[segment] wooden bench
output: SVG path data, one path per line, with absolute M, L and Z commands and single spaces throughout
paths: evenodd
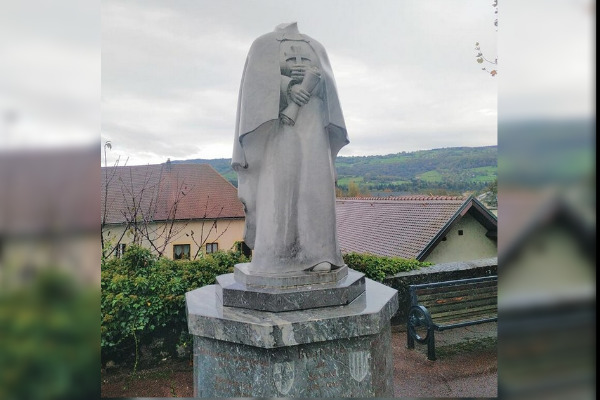
M 416 341 L 421 344 L 428 343 L 427 359 L 436 361 L 434 332 L 484 323 L 497 321 L 497 276 L 484 277 L 414 285 L 409 285 L 410 302 L 411 300 L 407 323 L 407 348 L 413 349 Z

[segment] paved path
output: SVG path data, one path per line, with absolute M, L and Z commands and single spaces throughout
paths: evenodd
M 436 345 L 437 361 L 428 361 L 426 355 L 426 345 L 416 344 L 415 350 L 407 350 L 406 345 L 406 333 L 403 327 L 394 327 L 392 336 L 395 368 L 394 375 L 395 398 L 429 398 L 444 397 L 459 398 L 463 397 L 482 398 L 490 398 L 497 397 L 497 379 L 496 322 L 474 326 L 450 330 L 440 333 L 436 332 Z

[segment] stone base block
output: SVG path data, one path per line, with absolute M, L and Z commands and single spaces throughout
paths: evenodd
M 222 275 L 217 277 L 216 291 L 224 306 L 244 308 L 264 311 L 281 312 L 323 307 L 347 305 L 365 291 L 365 279 L 364 274 L 350 269 L 347 275 L 336 283 L 324 284 L 306 285 L 281 289 L 282 288 L 269 288 L 248 286 L 236 281 L 233 274 Z
M 297 287 L 306 285 L 325 284 L 332 284 L 337 282 L 343 278 L 348 274 L 349 268 L 345 265 L 341 267 L 327 272 L 313 271 L 298 271 L 274 274 L 264 273 L 259 273 L 250 271 L 250 263 L 243 263 L 234 265 L 234 276 L 236 281 L 247 286 L 259 287 L 280 288 Z
M 393 397 L 393 370 L 390 321 L 398 307 L 397 291 L 389 287 L 365 278 L 365 291 L 348 305 L 283 312 L 270 312 L 223 306 L 217 294 L 215 284 L 186 293 L 186 301 L 189 332 L 194 336 L 194 389 L 196 397 Z
M 293 398 L 314 397 L 324 398 L 369 397 L 393 397 L 393 364 L 391 347 L 391 333 L 389 322 L 379 334 L 272 349 L 266 349 L 194 336 L 194 397 L 251 397 L 258 398 L 289 397 Z

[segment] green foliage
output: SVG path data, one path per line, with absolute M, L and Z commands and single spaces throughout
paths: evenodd
M 544 188 L 550 185 L 562 185 L 566 188 L 575 183 L 595 177 L 596 165 L 596 121 L 595 117 L 579 119 L 548 120 L 540 120 L 520 121 L 502 124 L 503 128 L 499 133 L 503 138 L 503 150 L 500 155 L 499 162 L 503 185 L 511 185 L 526 186 L 532 188 Z
M 406 259 L 398 257 L 390 257 L 378 256 L 370 254 L 348 253 L 343 256 L 344 260 L 348 267 L 357 271 L 364 273 L 366 277 L 381 283 L 387 276 L 391 276 L 400 272 L 405 272 L 432 265 L 432 263 L 426 262 L 420 262 L 414 259 Z
M 131 341 L 135 340 L 135 345 L 150 338 L 153 332 L 166 327 L 179 331 L 186 331 L 185 293 L 206 285 L 214 284 L 217 276 L 232 272 L 234 264 L 248 261 L 240 252 L 216 252 L 196 260 L 171 260 L 154 256 L 149 250 L 135 245 L 130 245 L 121 259 L 113 258 L 104 261 L 102 265 L 101 284 L 102 293 L 101 304 L 101 343 L 103 354 L 116 354 L 125 348 L 132 346 Z
M 441 182 L 442 180 L 442 174 L 435 170 L 433 171 L 428 171 L 418 176 L 419 179 L 429 182 Z
M 100 361 L 100 354 L 98 346 L 98 314 L 99 294 L 96 288 L 92 290 L 79 286 L 70 276 L 49 268 L 44 270 L 36 277 L 32 287 L 24 287 L 0 293 L 0 399 L 67 399 L 100 398 L 98 365 Z
M 148 343 L 158 331 L 167 329 L 177 334 L 188 331 L 185 311 L 185 293 L 206 285 L 214 284 L 217 276 L 222 274 L 231 273 L 235 264 L 250 261 L 238 251 L 216 252 L 196 260 L 172 260 L 153 256 L 151 252 L 138 246 L 133 245 L 128 247 L 122 258 L 111 258 L 102 262 L 101 290 L 101 344 L 103 357 L 120 357 L 122 361 L 133 362 L 130 356 L 140 343 Z M 364 273 L 369 278 L 380 282 L 387 276 L 403 271 L 409 271 L 430 264 L 406 259 L 351 253 L 344 256 L 344 260 L 350 268 Z M 180 341 L 186 342 L 190 338 L 184 337 Z
M 360 184 L 364 182 L 364 177 L 345 177 L 343 178 L 339 178 L 337 182 L 338 184 L 339 185 L 348 187 L 347 186 L 351 183 Z
M 135 245 L 129 247 L 129 249 L 123 254 L 122 260 L 125 265 L 134 266 L 141 268 L 152 265 L 156 262 L 157 258 L 149 249 L 145 248 Z
M 350 181 L 347 186 L 347 191 L 343 191 L 342 186 L 339 186 L 341 196 L 337 197 L 361 197 L 370 196 L 369 192 L 364 185 L 359 185 L 354 181 Z
M 383 192 L 410 193 L 432 193 L 438 190 L 460 194 L 466 191 L 477 191 L 482 189 L 496 177 L 497 165 L 497 146 L 470 148 L 466 147 L 437 149 L 407 153 L 406 152 L 381 156 L 353 157 L 338 157 L 335 162 L 338 175 L 338 185 L 343 193 L 348 190 L 348 182 L 361 178 L 364 189 L 373 193 Z
M 497 197 L 498 189 L 498 183 L 497 179 L 486 188 L 489 193 L 490 194 L 486 197 L 486 201 L 489 206 L 497 207 L 498 205 Z

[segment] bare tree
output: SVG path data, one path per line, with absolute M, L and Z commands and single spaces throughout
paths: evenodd
M 168 245 L 184 231 L 189 223 L 191 219 L 178 219 L 177 216 L 178 209 L 183 199 L 192 189 L 192 187 L 188 187 L 187 183 L 177 177 L 174 183 L 176 189 L 172 191 L 175 195 L 172 202 L 168 205 L 169 209 L 166 213 L 166 219 L 159 221 L 155 221 L 154 218 L 158 210 L 159 205 L 157 200 L 159 196 L 158 192 L 150 201 L 148 213 L 144 213 L 141 209 L 141 223 L 137 228 L 141 235 L 150 245 L 155 250 L 159 256 L 163 255 Z M 159 192 L 163 181 L 161 176 L 158 185 Z
M 114 181 L 116 177 L 117 170 L 120 160 L 119 156 L 110 170 L 107 166 L 107 149 L 112 149 L 112 145 L 111 141 L 106 141 L 103 146 L 104 154 L 104 176 L 102 204 L 101 225 L 101 233 L 100 237 L 101 241 L 102 257 L 105 258 L 111 256 L 116 250 L 118 245 L 122 240 L 127 230 L 128 226 L 126 226 L 114 246 L 110 246 L 107 236 L 110 236 L 110 230 L 108 230 L 108 212 L 114 205 L 114 201 L 111 201 L 108 196 L 111 185 L 114 185 Z
M 217 221 L 224 209 L 224 206 L 221 206 L 214 220 L 210 225 L 205 235 L 205 227 L 208 218 L 209 212 L 208 208 L 209 198 L 207 198 L 204 209 L 203 220 L 201 226 L 201 230 L 200 234 L 198 238 L 196 238 L 196 234 L 192 229 L 186 236 L 190 237 L 197 247 L 198 248 L 192 259 L 196 259 L 201 253 L 202 248 L 207 242 L 213 230 L 216 232 L 218 232 Z M 229 228 L 231 221 L 228 221 L 227 227 L 217 236 L 213 240 L 218 240 Z
M 162 256 L 170 243 L 184 235 L 190 238 L 199 247 L 192 258 L 196 259 L 200 254 L 202 248 L 217 229 L 217 221 L 225 208 L 222 204 L 216 214 L 214 208 L 209 210 L 209 197 L 204 206 L 204 212 L 201 218 L 201 231 L 197 233 L 192 230 L 185 232 L 192 218 L 182 219 L 178 213 L 183 200 L 194 188 L 183 179 L 170 175 L 170 162 L 159 170 L 148 166 L 141 175 L 138 168 L 135 176 L 132 168 L 125 170 L 119 170 L 118 159 L 112 168 L 105 167 L 104 175 L 102 220 L 101 227 L 102 257 L 114 255 L 126 236 L 132 237 L 130 242 L 140 245 L 148 245 L 157 255 Z M 117 208 L 120 213 L 117 224 L 122 230 L 117 237 L 111 238 L 109 215 L 110 208 Z M 229 228 L 231 221 L 229 221 L 226 228 L 212 240 L 218 240 Z M 104 149 L 106 166 L 106 150 L 111 148 L 111 143 L 107 142 Z M 115 198 L 115 193 L 120 198 L 118 203 Z
M 492 76 L 496 76 L 498 72 L 497 67 L 498 63 L 498 59 L 496 56 L 493 60 L 486 57 L 483 53 L 479 42 L 476 42 L 475 47 L 476 52 L 477 50 L 476 59 L 477 63 L 482 64 L 486 63 L 492 66 L 491 69 L 489 69 L 483 65 L 482 70 L 488 72 Z M 498 0 L 494 0 L 491 7 L 494 7 L 494 14 L 497 16 L 494 20 L 494 25 L 497 31 L 498 25 Z
M 186 183 L 176 178 L 174 183 L 167 181 L 161 170 L 157 175 L 149 166 L 144 172 L 143 176 L 134 176 L 131 168 L 127 176 L 119 176 L 117 180 L 118 192 L 122 197 L 122 204 L 120 208 L 121 218 L 125 227 L 125 233 L 129 233 L 132 237 L 131 242 L 140 245 L 147 243 L 159 256 L 163 255 L 167 245 L 185 229 L 189 220 L 178 219 L 177 211 L 181 202 L 188 192 Z M 163 204 L 159 203 L 161 187 L 167 185 L 175 184 L 174 197 L 170 193 L 166 193 L 167 202 Z M 162 206 L 168 207 L 164 219 L 159 220 L 155 219 Z M 122 235 L 117 244 L 122 241 Z M 165 188 L 169 190 L 173 188 Z

